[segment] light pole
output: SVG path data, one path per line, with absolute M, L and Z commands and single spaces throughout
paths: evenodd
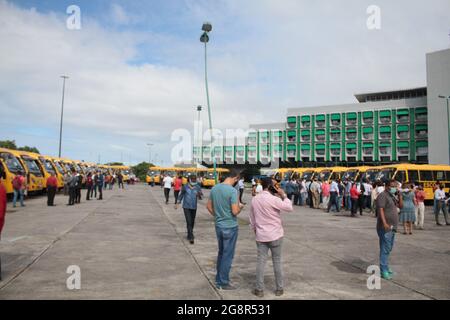
M 201 118 L 201 116 L 202 106 L 200 105 L 197 106 L 198 117 L 198 121 L 197 126 L 198 124 L 197 137 L 197 147 L 199 152 L 197 154 L 197 163 L 199 163 L 199 157 L 201 150 L 201 140 L 202 142 L 201 132 L 202 132 L 200 124 Z
M 445 99 L 447 104 L 447 119 L 448 139 L 447 143 L 449 144 L 449 162 L 450 160 L 450 115 L 449 104 L 450 96 L 446 96 L 441 95 L 437 96 L 442 99 Z
M 204 43 L 204 47 L 205 73 L 205 83 L 207 102 L 208 109 L 209 125 L 211 141 L 211 155 L 213 158 L 213 166 L 214 170 L 213 172 L 216 185 L 218 183 L 217 179 L 216 160 L 214 152 L 213 143 L 212 144 L 213 137 L 212 120 L 208 86 L 207 73 L 207 43 L 209 42 L 209 38 L 208 33 L 212 31 L 212 26 L 209 22 L 205 22 L 202 27 L 202 31 L 204 31 L 200 38 L 200 42 Z
M 68 79 L 70 77 L 63 75 L 60 77 L 63 78 L 63 84 L 62 97 L 61 114 L 60 125 L 59 144 L 59 157 L 61 157 L 61 153 L 62 137 L 63 119 L 64 106 L 65 90 L 65 85 L 66 79 Z
M 149 148 L 149 164 L 151 164 L 151 147 L 155 144 L 149 143 L 147 143 L 147 145 Z

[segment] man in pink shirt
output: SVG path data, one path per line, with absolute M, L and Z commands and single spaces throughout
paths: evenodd
M 292 202 L 288 199 L 286 193 L 280 188 L 274 186 L 274 181 L 270 178 L 264 178 L 262 182 L 263 191 L 252 199 L 251 208 L 249 216 L 251 226 L 255 233 L 258 253 L 257 256 L 256 281 L 256 289 L 252 292 L 259 297 L 264 297 L 264 271 L 269 249 L 271 250 L 274 271 L 276 282 L 276 296 L 283 296 L 283 277 L 281 263 L 282 244 L 284 233 L 281 218 L 281 211 L 288 212 L 293 212 Z

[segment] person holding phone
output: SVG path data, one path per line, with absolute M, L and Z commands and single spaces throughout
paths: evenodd
M 376 228 L 379 239 L 380 253 L 380 265 L 381 277 L 387 280 L 392 279 L 393 272 L 389 267 L 389 256 L 393 249 L 395 236 L 397 230 L 399 219 L 399 214 L 400 210 L 403 206 L 403 201 L 401 193 L 399 191 L 397 181 L 391 180 L 386 184 L 385 191 L 378 196 L 376 201 L 377 215 L 377 224 Z
M 275 295 L 279 296 L 283 295 L 283 276 L 281 262 L 282 247 L 284 232 L 281 217 L 281 212 L 293 212 L 293 207 L 292 202 L 287 196 L 284 190 L 276 185 L 271 178 L 263 178 L 262 183 L 263 191 L 252 199 L 251 207 L 249 217 L 251 226 L 256 235 L 257 255 L 256 280 L 256 287 L 253 293 L 259 297 L 264 297 L 264 270 L 269 250 L 271 251 L 276 285 Z

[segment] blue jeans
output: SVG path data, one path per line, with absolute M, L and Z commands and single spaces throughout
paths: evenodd
M 396 232 L 390 231 L 386 231 L 383 229 L 377 229 L 378 237 L 379 235 L 380 257 L 380 269 L 381 273 L 390 271 L 389 270 L 389 257 L 394 245 L 395 233 Z
M 228 285 L 230 281 L 229 276 L 234 255 L 238 234 L 238 227 L 228 228 L 222 228 L 216 226 L 216 234 L 218 242 L 218 251 L 217 264 L 216 285 L 220 287 Z
M 22 206 L 24 206 L 24 190 L 14 190 L 13 203 L 13 207 L 16 207 L 17 198 L 19 197 L 21 207 Z
M 344 199 L 346 199 L 345 203 L 346 205 L 346 209 L 349 211 L 351 211 L 352 207 L 352 203 L 350 194 L 349 194 L 345 196 L 346 198 Z

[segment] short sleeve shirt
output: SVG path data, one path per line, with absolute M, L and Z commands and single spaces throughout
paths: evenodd
M 396 229 L 398 225 L 399 215 L 397 206 L 393 196 L 391 196 L 386 190 L 378 196 L 376 201 L 377 213 L 377 229 L 383 229 L 383 223 L 381 219 L 380 212 L 379 213 L 380 208 L 384 208 L 385 217 L 387 224 L 392 225 Z
M 232 214 L 232 204 L 238 204 L 237 190 L 231 186 L 226 184 L 217 184 L 211 191 L 210 195 L 210 199 L 212 202 L 214 210 L 215 222 L 216 226 L 222 228 L 233 228 L 238 226 L 237 217 Z

